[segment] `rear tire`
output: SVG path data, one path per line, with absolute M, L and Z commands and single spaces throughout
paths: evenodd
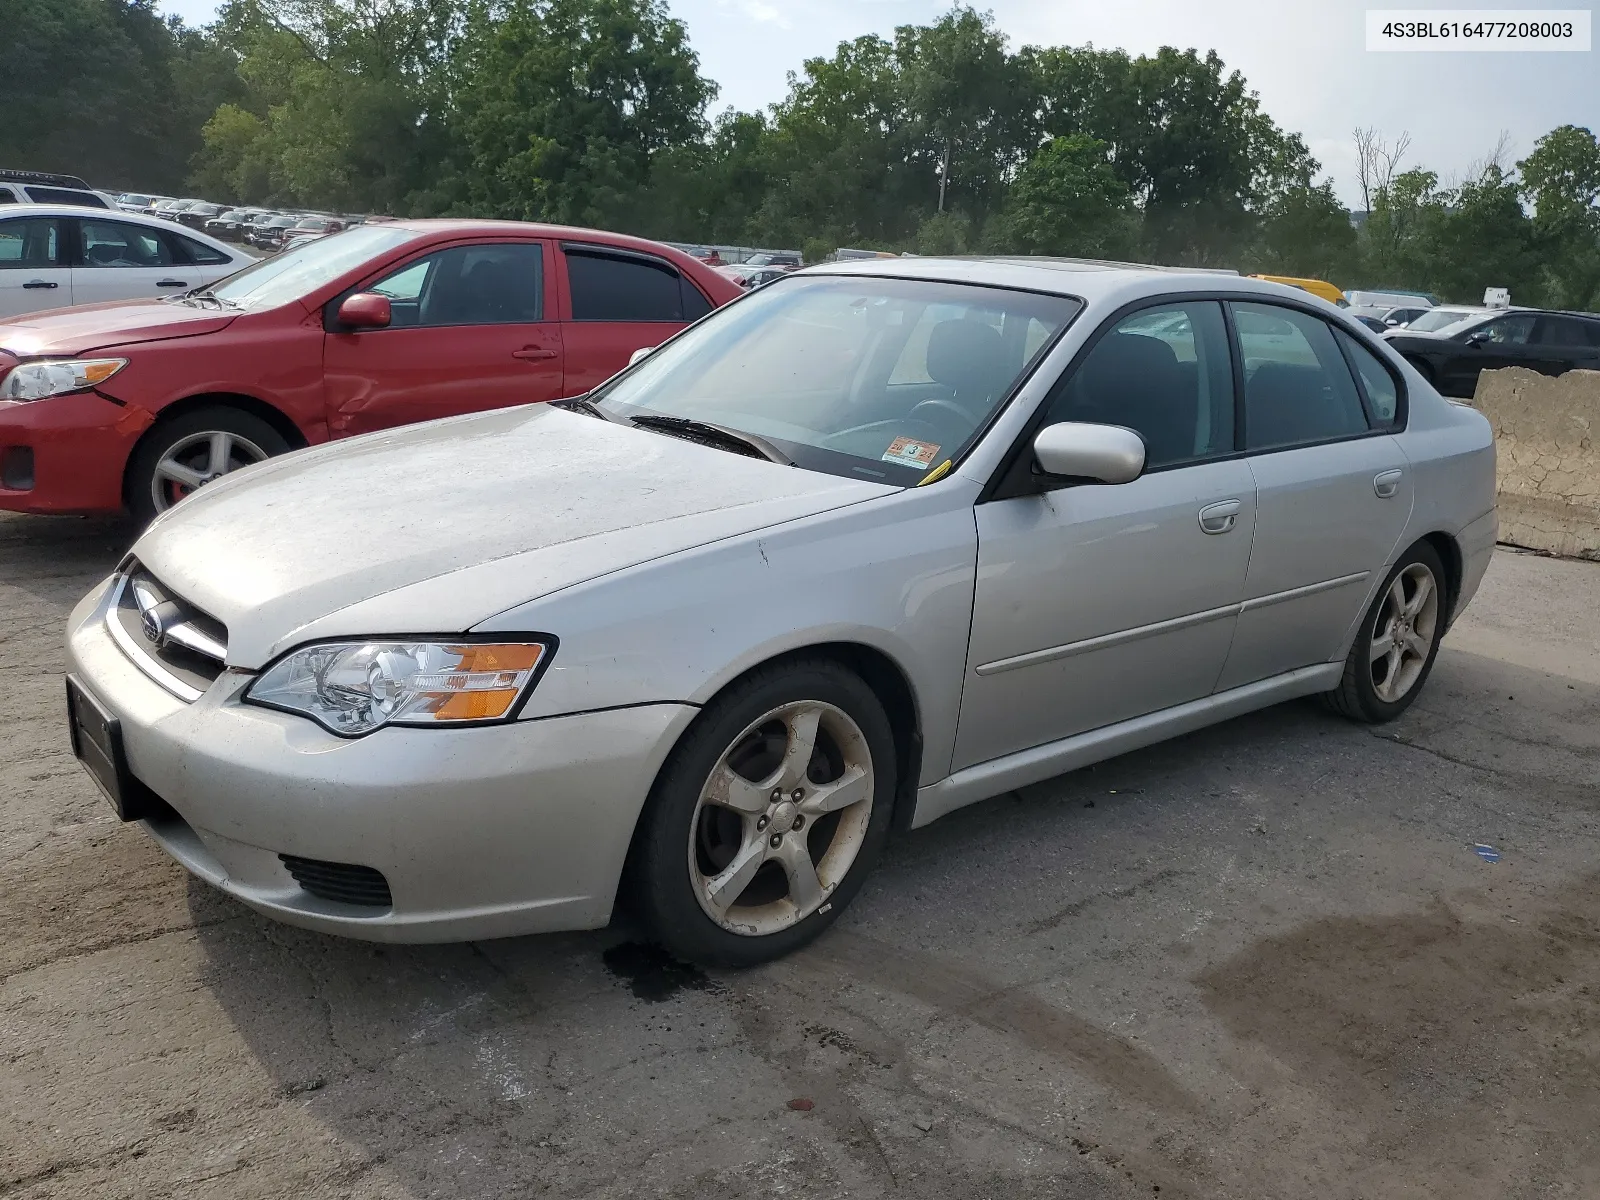
M 659 942 L 678 958 L 706 965 L 748 967 L 786 955 L 823 933 L 856 894 L 888 837 L 896 788 L 896 754 L 891 725 L 878 698 L 862 679 L 837 662 L 816 657 L 761 668 L 733 685 L 704 709 L 667 760 L 641 818 L 629 867 L 630 892 L 641 917 Z
M 126 479 L 128 507 L 141 524 L 145 524 L 193 491 L 224 474 L 291 450 L 289 442 L 269 422 L 240 409 L 219 405 L 196 409 L 155 423 L 130 458 Z
M 1406 552 L 1391 571 L 1362 620 L 1347 659 L 1339 686 L 1322 697 L 1328 707 L 1349 719 L 1365 723 L 1383 723 L 1397 718 L 1415 701 L 1431 672 L 1449 616 L 1449 596 L 1443 564 L 1431 545 L 1422 541 Z

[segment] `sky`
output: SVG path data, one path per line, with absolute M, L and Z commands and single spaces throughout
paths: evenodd
M 1447 185 L 1471 172 L 1507 133 L 1507 167 L 1529 152 L 1538 136 L 1563 123 L 1600 128 L 1600 49 L 1584 53 L 1376 53 L 1365 50 L 1365 2 L 1341 0 L 976 0 L 974 7 L 990 9 L 1014 48 L 1026 44 L 1092 45 L 1150 54 L 1164 45 L 1217 51 L 1229 68 L 1240 70 L 1279 126 L 1300 133 L 1347 205 L 1358 205 L 1352 130 L 1375 126 L 1388 140 L 1409 132 L 1412 146 L 1404 165 L 1433 168 Z M 684 22 L 704 73 L 721 87 L 714 108 L 759 109 L 784 97 L 787 76 L 808 58 L 830 55 L 838 43 L 870 32 L 890 37 L 896 25 L 931 22 L 950 7 L 948 0 L 667 0 L 672 14 Z M 164 0 L 163 9 L 199 25 L 215 14 L 216 0 Z M 1495 0 L 1494 9 L 1578 8 L 1584 0 Z M 1412 9 L 1460 7 L 1465 0 L 1390 0 Z

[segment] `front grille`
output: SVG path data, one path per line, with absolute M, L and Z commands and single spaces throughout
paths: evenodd
M 117 580 L 112 607 L 107 615 L 108 628 L 119 645 L 142 670 L 181 699 L 196 700 L 223 671 L 227 647 L 226 627 L 168 590 L 138 563 L 132 563 Z
M 388 908 L 393 906 L 388 881 L 382 873 L 371 867 L 309 859 L 280 853 L 280 859 L 288 871 L 305 891 L 322 899 L 359 906 Z

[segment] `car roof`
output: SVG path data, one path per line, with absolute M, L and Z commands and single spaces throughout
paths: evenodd
M 386 228 L 395 227 L 425 233 L 466 235 L 515 231 L 525 236 L 543 237 L 558 241 L 589 241 L 659 256 L 662 250 L 681 255 L 685 252 L 664 243 L 606 230 L 566 225 L 485 219 L 431 218 L 427 219 L 399 218 L 382 222 Z
M 1240 275 L 1223 268 L 1192 268 L 1072 258 L 1003 256 L 964 257 L 905 257 L 886 259 L 841 260 L 806 268 L 797 274 L 893 277 L 974 284 L 1079 297 L 1098 309 L 1147 297 L 1183 292 L 1216 292 L 1318 303 L 1331 312 L 1339 311 L 1330 303 L 1299 288 Z

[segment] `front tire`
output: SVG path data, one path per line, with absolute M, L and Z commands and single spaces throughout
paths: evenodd
M 663 946 L 682 959 L 707 965 L 746 967 L 782 957 L 820 935 L 854 897 L 887 839 L 897 785 L 895 744 L 890 723 L 878 698 L 856 674 L 829 659 L 809 659 L 758 669 L 709 704 L 668 759 L 641 820 L 629 873 L 640 914 Z
M 1444 569 L 1437 553 L 1425 542 L 1412 547 L 1392 569 L 1363 620 L 1346 661 L 1339 687 L 1323 696 L 1331 709 L 1355 721 L 1381 723 L 1395 719 L 1413 703 L 1432 671 L 1449 613 Z
M 265 420 L 239 409 L 220 405 L 196 409 L 157 423 L 146 435 L 129 461 L 127 491 L 129 509 L 143 525 L 194 491 L 224 474 L 289 451 L 289 442 Z

